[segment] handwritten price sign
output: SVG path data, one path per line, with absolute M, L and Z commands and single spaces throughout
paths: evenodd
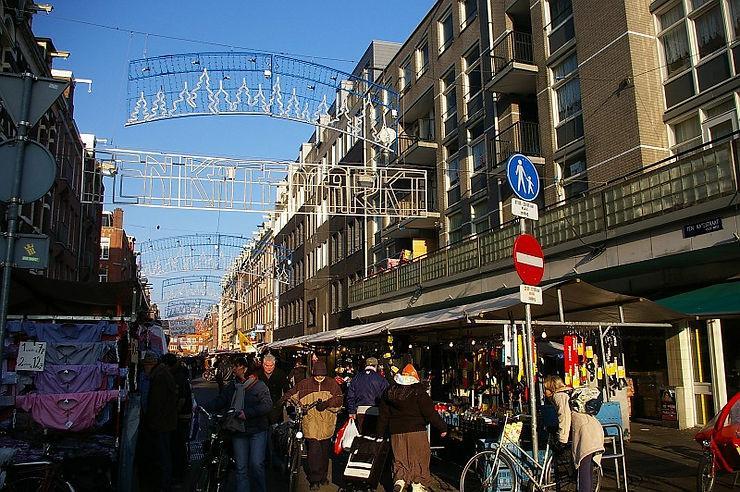
M 46 342 L 22 342 L 21 341 L 17 359 L 16 370 L 23 371 L 33 371 L 40 372 L 44 371 L 46 347 Z

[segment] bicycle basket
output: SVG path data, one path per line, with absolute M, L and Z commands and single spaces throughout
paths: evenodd
M 510 422 L 505 425 L 503 432 L 502 438 L 502 442 L 507 442 L 517 444 L 519 444 L 523 428 L 523 422 Z

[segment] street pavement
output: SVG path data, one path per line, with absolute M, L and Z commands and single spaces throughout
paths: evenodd
M 632 423 L 632 439 L 626 445 L 626 454 L 628 474 L 629 491 L 667 491 L 692 492 L 696 490 L 696 471 L 701 453 L 699 445 L 692 439 L 697 430 L 684 431 L 640 423 Z M 432 458 L 432 472 L 436 482 L 435 491 L 453 491 L 457 489 L 461 469 L 441 454 L 439 459 Z M 204 403 L 218 395 L 216 383 L 208 383 L 198 379 L 193 382 L 193 390 L 198 403 Z M 337 491 L 341 482 L 339 477 L 344 464 L 341 459 L 335 458 L 330 467 L 329 477 L 335 477 L 333 483 L 322 488 L 322 492 Z M 608 492 L 620 490 L 615 482 L 613 462 L 604 463 L 605 474 L 601 490 Z M 268 491 L 287 491 L 287 483 L 284 477 L 271 469 L 268 478 Z M 199 469 L 202 456 L 200 442 L 194 442 L 191 448 L 191 481 Z M 716 491 L 732 491 L 733 476 L 722 476 L 715 487 Z M 391 490 L 390 477 L 386 476 L 385 487 L 379 486 L 376 491 Z M 298 489 L 308 491 L 308 486 L 304 478 Z M 232 482 L 226 490 L 234 490 Z M 203 429 L 199 441 L 205 438 Z

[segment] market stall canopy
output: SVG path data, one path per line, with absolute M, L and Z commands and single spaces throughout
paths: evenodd
M 736 281 L 717 284 L 654 301 L 658 304 L 666 308 L 693 316 L 707 317 L 712 316 L 725 316 L 740 315 L 740 281 Z
M 623 320 L 630 323 L 668 323 L 682 319 L 687 316 L 642 298 L 608 291 L 576 279 L 551 283 L 543 286 L 543 306 L 532 305 L 532 319 L 553 321 L 559 319 L 559 303 L 562 302 L 564 318 L 569 322 L 595 322 L 607 325 Z M 435 331 L 451 328 L 464 328 L 474 326 L 475 320 L 523 320 L 525 308 L 521 303 L 518 288 L 493 298 L 453 307 L 423 312 L 371 323 L 274 342 L 269 347 L 278 348 L 324 343 L 337 340 L 346 340 L 379 335 L 386 332 Z
M 137 288 L 135 282 L 111 282 L 107 283 L 89 282 L 79 282 L 56 280 L 16 270 L 12 274 L 12 279 L 10 296 L 9 315 L 106 316 L 132 315 L 133 296 Z

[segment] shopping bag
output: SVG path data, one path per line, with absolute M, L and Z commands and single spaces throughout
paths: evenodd
M 335 455 L 339 456 L 343 451 L 342 441 L 345 433 L 346 429 L 351 421 L 353 421 L 352 419 L 348 419 L 338 430 L 335 438 L 334 447 L 334 451 Z
M 343 434 L 342 439 L 342 447 L 345 451 L 349 451 L 352 447 L 353 440 L 360 434 L 356 426 L 354 419 L 350 419 Z

